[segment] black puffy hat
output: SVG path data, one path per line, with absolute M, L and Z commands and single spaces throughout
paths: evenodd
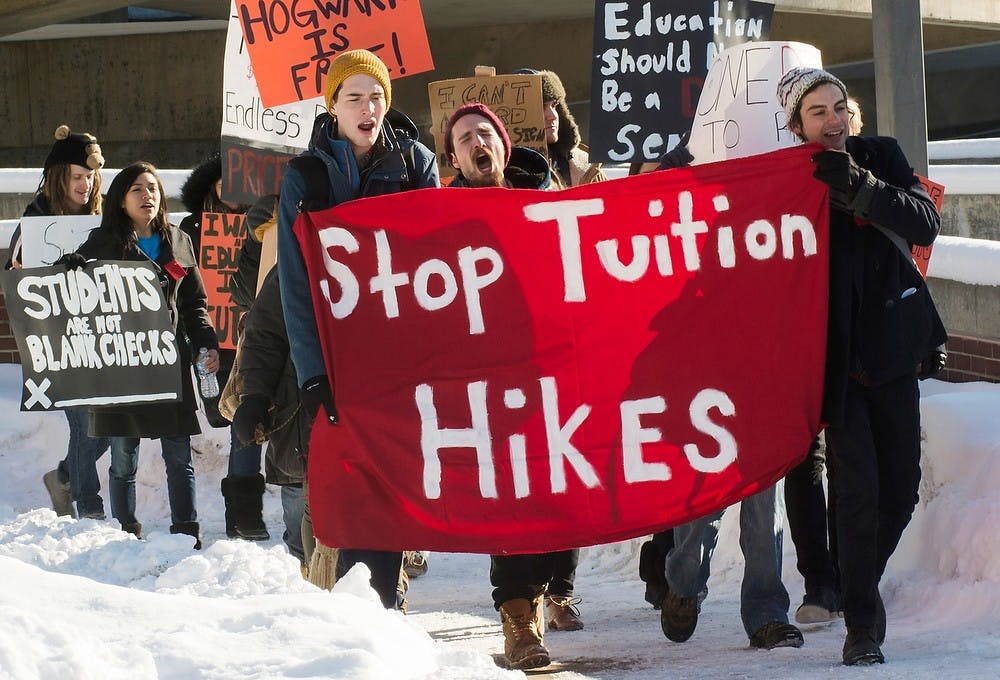
M 88 133 L 72 133 L 67 125 L 60 125 L 55 131 L 54 136 L 56 140 L 51 149 L 44 163 L 44 171 L 57 164 L 74 164 L 94 170 L 98 170 L 104 166 L 105 161 L 96 138 Z

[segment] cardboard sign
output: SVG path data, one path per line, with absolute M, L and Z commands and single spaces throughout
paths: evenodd
M 377 549 L 423 547 L 433 550 L 494 553 L 543 552 L 626 539 L 700 517 L 772 485 L 802 458 L 820 426 L 826 342 L 829 210 L 826 187 L 812 176 L 811 148 L 792 148 L 769 155 L 640 175 L 553 192 L 496 188 L 428 189 L 355 201 L 300 217 L 294 226 L 308 269 L 324 358 L 335 392 L 340 424 L 319 417 L 313 426 L 309 468 L 310 506 L 317 537 L 329 545 Z
M 181 399 L 181 373 L 178 347 L 159 277 L 151 264 L 132 261 L 100 261 L 72 271 L 60 266 L 10 270 L 1 273 L 7 309 L 21 358 L 23 382 L 21 411 L 62 409 L 66 407 L 177 401 Z
M 241 312 L 232 302 L 230 290 L 230 279 L 236 271 L 236 259 L 245 236 L 245 215 L 241 213 L 202 213 L 200 251 L 198 255 L 198 262 L 207 295 L 207 311 L 217 334 L 220 348 L 236 349 L 236 330 Z
M 725 49 L 748 41 L 768 39 L 774 6 L 770 3 L 739 0 L 724 2 L 701 0 L 656 0 L 630 3 L 596 0 L 594 17 L 593 66 L 591 85 L 590 161 L 630 162 L 653 161 L 675 146 L 683 133 L 690 129 L 702 86 L 717 54 Z
M 497 75 L 460 78 L 431 82 L 428 87 L 432 128 L 440 175 L 449 177 L 457 174 L 444 151 L 445 147 L 444 131 L 446 123 L 455 110 L 466 104 L 478 102 L 488 107 L 504 124 L 513 145 L 531 148 L 547 157 L 548 152 L 545 139 L 541 76 L 536 74 Z
M 223 197 L 233 202 L 251 203 L 260 196 L 278 193 L 285 161 L 307 149 L 315 117 L 325 110 L 325 101 L 319 96 L 278 106 L 264 106 L 244 41 L 236 7 L 233 1 L 226 39 L 222 100 L 223 119 L 221 128 L 223 173 Z
M 822 68 L 821 52 L 813 46 L 802 43 L 773 41 L 748 43 L 729 48 L 720 54 L 713 63 L 699 98 L 688 147 L 694 157 L 695 164 L 759 154 L 799 144 L 799 140 L 788 128 L 784 111 L 778 102 L 776 91 L 778 82 L 788 70 L 800 66 Z
M 64 215 L 56 216 L 23 217 L 20 222 L 21 228 L 22 250 L 21 262 L 23 267 L 35 267 L 51 265 L 66 253 L 75 252 L 87 238 L 91 230 L 99 226 L 101 219 L 100 215 Z
M 934 202 L 939 214 L 943 207 L 943 201 L 945 190 L 945 186 L 930 179 L 919 175 L 915 175 Z M 923 277 L 926 278 L 930 259 L 933 248 L 933 244 L 926 246 L 912 245 L 911 250 L 914 262 Z
M 387 65 L 391 79 L 434 70 L 419 0 L 370 0 L 365 2 L 316 0 L 235 0 L 236 10 L 253 66 L 263 106 L 271 107 L 314 98 L 323 94 L 327 70 L 338 53 L 360 48 L 372 51 Z

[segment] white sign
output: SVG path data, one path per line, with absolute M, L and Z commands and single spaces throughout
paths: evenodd
M 744 43 L 727 49 L 718 55 L 711 66 L 699 99 L 688 145 L 696 164 L 755 155 L 795 145 L 800 142 L 787 127 L 784 112 L 777 100 L 776 89 L 782 74 L 798 66 L 822 68 L 821 52 L 812 45 L 794 42 L 769 41 Z
M 273 148 L 285 148 L 296 153 L 307 148 L 315 117 L 326 109 L 323 97 L 318 97 L 275 107 L 264 107 L 246 48 L 235 4 L 231 2 L 231 13 L 227 34 L 224 64 L 223 91 L 223 120 L 221 130 L 222 135 L 252 141 L 256 141 Z
M 23 268 L 52 265 L 66 253 L 75 252 L 87 238 L 91 230 L 100 224 L 101 219 L 100 215 L 64 215 L 58 216 L 22 217 L 21 222 L 22 254 L 21 259 Z

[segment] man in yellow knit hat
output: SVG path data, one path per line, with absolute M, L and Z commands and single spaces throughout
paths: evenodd
M 387 66 L 374 54 L 366 50 L 350 50 L 339 55 L 329 67 L 325 91 L 326 111 L 316 118 L 307 152 L 291 160 L 283 179 L 278 209 L 278 256 L 281 297 L 290 350 L 303 405 L 311 421 L 319 414 L 336 424 L 337 418 L 328 370 L 324 363 L 303 254 L 292 228 L 299 212 L 323 209 L 357 198 L 388 194 L 411 189 L 440 186 L 434 154 L 418 141 L 417 127 L 403 114 L 391 109 L 391 85 Z M 397 588 L 402 558 L 402 551 L 373 551 L 341 546 L 337 567 L 338 578 L 358 562 L 366 563 L 371 572 L 371 582 L 386 607 L 398 607 Z

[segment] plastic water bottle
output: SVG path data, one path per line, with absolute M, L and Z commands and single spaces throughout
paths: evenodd
M 218 397 L 220 393 L 220 388 L 215 373 L 209 372 L 205 366 L 209 356 L 207 348 L 201 348 L 197 357 L 196 364 L 196 370 L 199 377 L 199 387 L 202 398 L 211 398 Z

